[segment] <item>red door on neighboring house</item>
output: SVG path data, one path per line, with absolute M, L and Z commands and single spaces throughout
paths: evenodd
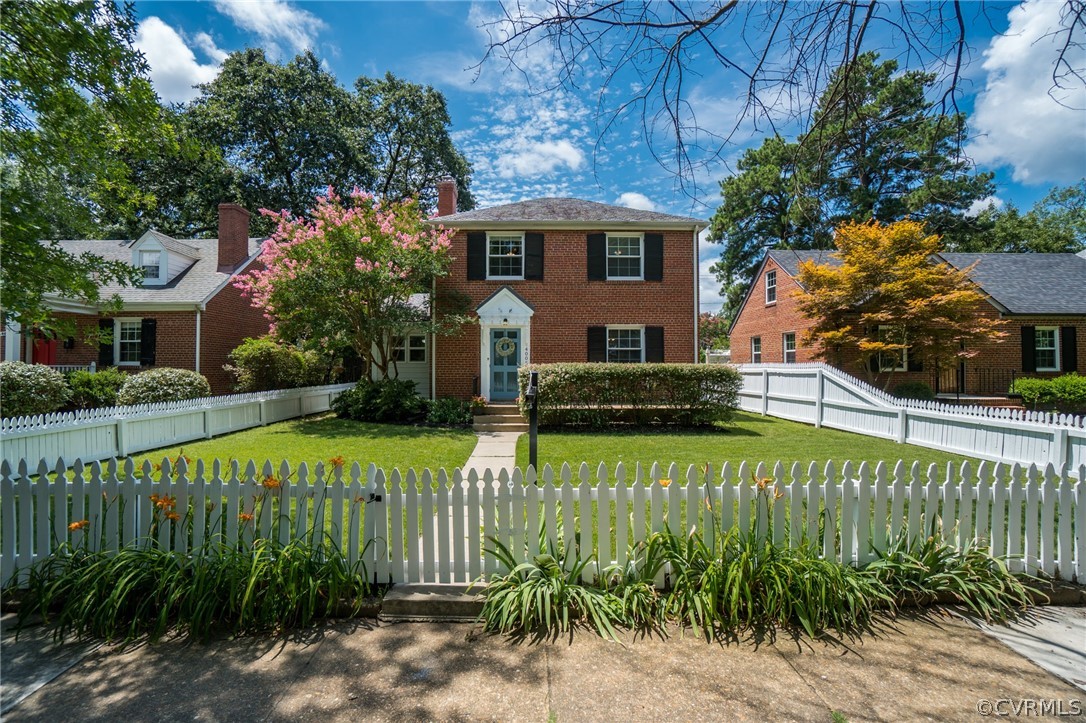
M 56 352 L 57 342 L 55 338 L 51 339 L 45 337 L 38 332 L 33 340 L 32 362 L 35 364 L 52 365 L 56 364 Z

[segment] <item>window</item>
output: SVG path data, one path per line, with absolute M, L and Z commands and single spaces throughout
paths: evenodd
M 1036 327 L 1035 334 L 1035 358 L 1037 371 L 1059 371 L 1059 331 L 1057 327 Z
M 762 362 L 762 358 L 761 337 L 752 337 L 751 342 L 751 362 L 757 364 Z
M 642 236 L 638 235 L 628 236 L 607 234 L 607 279 L 643 279 L 642 264 L 643 255 L 642 242 Z
M 409 335 L 406 340 L 402 337 L 393 337 L 392 356 L 395 362 L 426 362 L 426 337 L 423 335 Z
M 607 362 L 616 363 L 640 363 L 644 361 L 643 329 L 639 327 L 607 327 Z
M 114 364 L 119 365 L 139 365 L 141 353 L 141 335 L 142 321 L 138 319 L 116 319 L 114 329 Z
M 908 371 L 908 347 L 899 351 L 881 352 L 878 356 L 878 368 L 880 372 L 901 371 Z M 902 343 L 903 339 L 897 338 L 893 328 L 888 326 L 878 326 L 878 338 L 879 342 Z
M 771 270 L 766 272 L 765 279 L 765 301 L 767 305 L 772 304 L 776 302 L 776 270 Z
M 488 270 L 487 279 L 523 279 L 523 234 L 488 234 Z
M 139 260 L 145 279 L 150 279 L 157 280 L 160 275 L 160 264 L 161 252 L 157 251 L 139 251 Z
M 783 333 L 782 343 L 783 349 L 783 363 L 796 363 L 796 336 L 794 332 Z

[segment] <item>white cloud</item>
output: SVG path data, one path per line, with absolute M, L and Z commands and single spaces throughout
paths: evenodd
M 217 64 L 223 63 L 228 56 L 227 52 L 217 47 L 214 40 L 208 33 L 200 32 L 195 35 L 192 39 L 192 44 L 197 48 L 203 52 L 206 56 Z
M 193 86 L 213 80 L 219 72 L 219 64 L 225 53 L 216 47 L 210 37 L 202 33 L 193 42 L 214 62 L 207 64 L 198 63 L 195 55 L 178 32 L 159 18 L 152 16 L 142 21 L 138 27 L 134 46 L 143 53 L 149 65 L 151 81 L 161 98 L 167 102 L 186 102 L 199 94 Z
M 623 192 L 614 203 L 629 208 L 650 211 L 654 211 L 658 210 L 658 205 L 642 193 L 634 192 Z
M 720 294 L 720 283 L 710 269 L 719 259 L 721 251 L 721 245 L 708 242 L 709 229 L 704 229 L 699 234 L 698 252 L 699 256 L 699 298 L 700 310 L 705 312 L 718 313 L 722 308 L 724 299 Z
M 502 154 L 496 159 L 495 164 L 498 175 L 504 178 L 544 176 L 553 173 L 563 167 L 573 170 L 579 169 L 584 162 L 584 153 L 566 139 L 517 143 L 514 149 Z
M 269 55 L 274 57 L 280 54 L 279 43 L 285 43 L 295 52 L 313 48 L 318 33 L 326 27 L 325 23 L 314 15 L 283 0 L 215 0 L 214 4 L 217 10 L 231 18 L 239 28 L 255 33 L 259 36 Z
M 987 210 L 989 206 L 993 206 L 997 209 L 1002 208 L 1004 204 L 1003 200 L 995 196 L 990 196 L 985 198 L 976 200 L 965 210 L 964 215 L 968 217 L 975 217 L 983 211 Z
M 1012 166 L 1014 180 L 1023 183 L 1068 183 L 1081 178 L 1086 164 L 1086 112 L 1086 88 L 1078 83 L 1063 89 L 1053 88 L 1052 74 L 1061 40 L 1061 14 L 1063 3 L 1028 0 L 1009 11 L 1010 26 L 1006 34 L 994 37 L 985 52 L 984 70 L 988 73 L 985 89 L 978 94 L 971 123 L 978 136 L 967 150 L 977 163 L 993 166 Z

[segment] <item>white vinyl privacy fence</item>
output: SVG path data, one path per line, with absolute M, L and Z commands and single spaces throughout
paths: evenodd
M 992 461 L 1044 465 L 1051 462 L 1058 470 L 1066 466 L 1074 474 L 1086 461 L 1086 419 L 1075 416 L 977 406 L 965 406 L 895 398 L 824 363 L 742 365 L 738 367 L 743 380 L 739 404 L 743 410 L 926 447 L 958 453 Z
M 1044 469 L 981 462 L 975 469 L 966 462 L 960 469 L 880 464 L 773 467 L 676 468 L 587 467 L 503 472 L 499 475 L 425 470 L 387 473 L 375 467 L 280 466 L 187 464 L 182 458 L 174 468 L 167 459 L 160 467 L 93 463 L 42 462 L 34 469 L 0 464 L 0 572 L 6 584 L 24 580 L 29 566 L 63 544 L 107 551 L 151 541 L 184 554 L 210 544 L 242 549 L 255 539 L 329 541 L 365 567 L 375 582 L 469 582 L 499 570 L 495 557 L 484 553 L 497 539 L 520 560 L 528 560 L 549 543 L 593 563 L 586 568 L 590 575 L 611 564 L 625 564 L 639 544 L 655 531 L 697 532 L 712 544 L 717 532 L 739 527 L 784 545 L 812 544 L 825 558 L 856 565 L 868 562 L 895 540 L 925 538 L 933 534 L 960 548 L 973 544 L 1011 558 L 1010 567 L 1065 580 L 1086 582 L 1086 488 L 1048 465 Z
M 176 402 L 103 408 L 28 417 L 7 418 L 0 420 L 0 448 L 3 460 L 14 466 L 24 459 L 78 458 L 85 461 L 124 457 L 143 451 L 215 436 L 328 410 L 332 401 L 353 383 L 203 398 Z

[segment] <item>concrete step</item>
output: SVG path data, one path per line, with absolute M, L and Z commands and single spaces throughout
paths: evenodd
M 499 424 L 506 423 L 526 423 L 526 420 L 518 414 L 514 415 L 483 414 L 485 415 L 476 415 L 473 420 L 475 424 L 488 424 L 495 423 Z
M 497 422 L 483 423 L 475 422 L 472 429 L 477 432 L 529 432 L 529 426 L 527 422 L 522 422 L 511 421 L 509 422 Z
M 380 619 L 392 621 L 412 621 L 449 620 L 474 621 L 482 610 L 485 585 L 479 584 L 468 590 L 469 585 L 460 583 L 454 584 L 410 583 L 394 585 L 383 598 Z
M 515 415 L 520 416 L 520 411 L 517 403 L 489 403 L 483 410 L 484 415 Z

